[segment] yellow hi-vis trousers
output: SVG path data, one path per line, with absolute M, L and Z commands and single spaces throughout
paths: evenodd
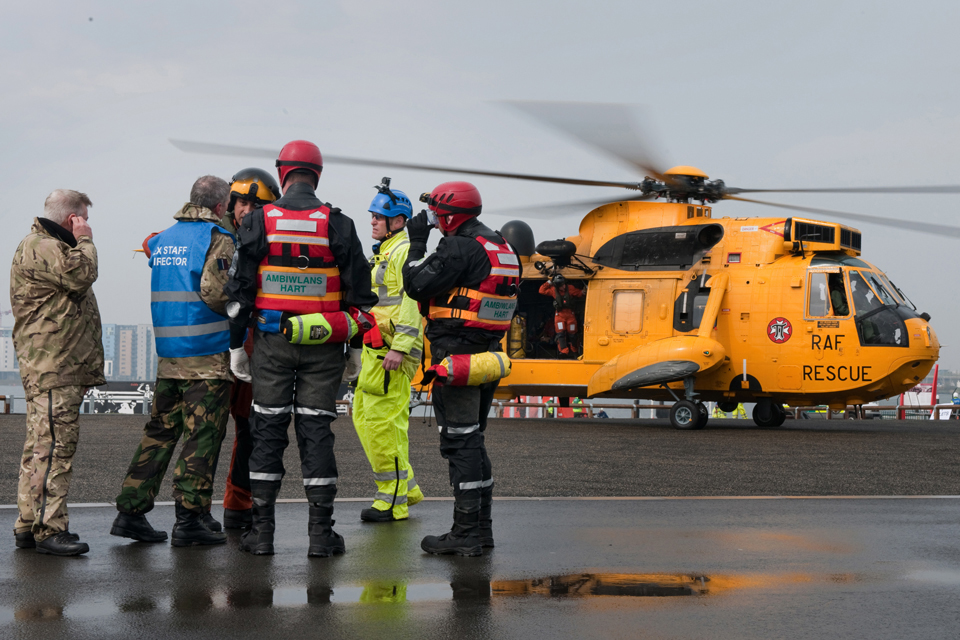
M 409 459 L 409 444 L 408 437 L 411 379 L 400 369 L 388 372 L 382 368 L 383 357 L 389 349 L 372 349 L 364 347 L 362 357 L 362 367 L 354 399 L 353 424 L 372 468 L 377 487 L 373 508 L 383 511 L 393 508 L 393 519 L 408 518 L 408 507 L 421 501 L 424 496 L 417 484 Z

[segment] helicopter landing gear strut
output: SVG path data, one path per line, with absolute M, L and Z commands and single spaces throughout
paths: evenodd
M 683 379 L 685 399 L 680 399 L 675 392 L 665 384 L 661 385 L 673 396 L 676 402 L 670 409 L 670 421 L 674 428 L 684 430 L 692 430 L 703 429 L 706 425 L 710 415 L 702 402 L 695 400 L 697 395 L 694 391 L 694 380 L 691 376 Z

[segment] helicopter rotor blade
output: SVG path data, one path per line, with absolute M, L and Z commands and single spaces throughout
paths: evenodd
M 500 209 L 485 209 L 484 214 L 503 215 L 523 214 L 521 218 L 562 218 L 569 214 L 578 213 L 583 214 L 600 206 L 621 202 L 650 200 L 656 198 L 654 194 L 623 199 L 615 196 L 599 199 L 594 199 L 515 207 Z
M 934 185 L 932 186 L 912 186 L 876 187 L 828 188 L 792 189 L 746 189 L 726 187 L 725 193 L 730 194 L 753 193 L 870 193 L 909 194 L 945 194 L 960 193 L 960 185 Z
M 777 203 L 733 196 L 727 196 L 726 199 L 764 205 L 808 213 L 818 214 L 872 224 L 936 235 L 960 238 L 960 227 L 912 221 L 897 220 L 883 217 L 824 209 Z
M 619 104 L 531 101 L 504 101 L 503 103 L 542 123 L 546 124 L 565 134 L 617 158 L 652 178 L 669 183 L 669 178 L 663 175 L 665 168 L 647 148 L 637 130 L 636 118 L 627 106 Z
M 335 164 L 441 172 L 554 183 L 588 186 L 616 187 L 637 190 L 639 184 L 632 182 L 604 181 L 525 174 L 476 170 L 444 166 L 397 162 L 384 160 L 366 159 L 324 154 L 324 161 Z M 170 139 L 171 143 L 184 152 L 218 155 L 257 157 L 276 159 L 278 151 L 268 149 Z

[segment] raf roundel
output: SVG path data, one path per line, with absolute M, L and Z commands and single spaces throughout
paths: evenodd
M 770 321 L 767 328 L 767 336 L 776 344 L 784 343 L 789 340 L 792 334 L 792 325 L 786 318 L 778 317 Z

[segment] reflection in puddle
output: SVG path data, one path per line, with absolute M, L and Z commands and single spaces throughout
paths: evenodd
M 69 603 L 66 608 L 58 603 L 34 603 L 11 609 L 0 606 L 0 620 L 11 617 L 18 621 L 29 621 L 62 618 L 68 619 L 111 616 L 119 614 L 186 613 L 190 614 L 218 610 L 292 608 L 321 605 L 387 605 L 440 602 L 467 603 L 488 603 L 496 599 L 539 596 L 555 598 L 709 596 L 731 591 L 753 589 L 782 589 L 789 586 L 818 583 L 846 584 L 864 581 L 860 574 L 745 574 L 741 575 L 578 573 L 531 579 L 490 581 L 482 576 L 473 576 L 448 583 L 409 583 L 405 581 L 375 580 L 360 585 L 293 587 L 230 588 L 211 592 L 197 589 L 154 598 L 143 595 L 121 597 L 115 602 L 106 602 L 102 599 Z M 914 579 L 954 583 L 960 579 L 960 575 L 947 572 L 917 572 Z
M 657 597 L 698 595 L 707 592 L 707 584 L 710 579 L 705 576 L 671 575 L 664 574 L 600 574 L 584 573 L 529 580 L 499 581 L 492 584 L 494 596 L 540 595 L 554 597 L 572 596 L 576 597 L 605 596 Z

